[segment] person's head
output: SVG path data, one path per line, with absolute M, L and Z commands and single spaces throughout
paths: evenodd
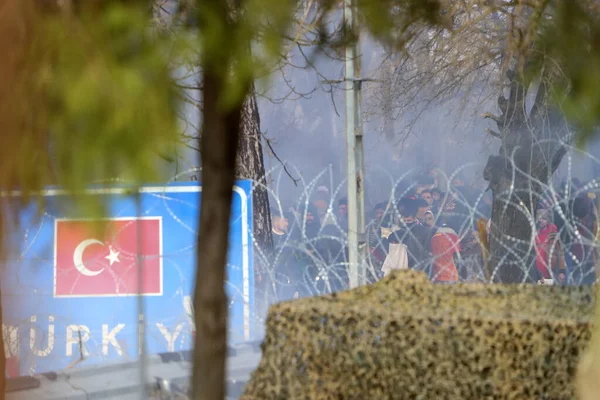
M 430 207 L 433 203 L 433 199 L 431 191 L 432 190 L 426 189 L 421 192 L 421 198 L 427 202 Z
M 493 197 L 491 191 L 487 191 L 489 192 L 485 192 L 482 198 L 483 203 L 484 203 L 489 206 L 491 206 L 493 203 Z
M 276 232 L 280 232 L 283 233 L 287 232 L 289 225 L 289 221 L 285 216 L 278 214 L 272 214 L 272 224 L 273 228 Z
M 416 190 L 417 194 L 419 194 L 426 190 L 430 190 L 435 185 L 435 181 L 431 176 L 425 175 L 426 176 L 421 176 L 418 180 L 416 186 Z
M 447 214 L 441 213 L 443 214 L 439 214 L 437 220 L 437 225 L 442 227 L 447 226 L 448 222 L 449 222 L 449 218 Z
M 302 204 L 297 213 L 298 220 L 297 222 L 299 226 L 302 226 L 305 222 L 306 226 L 311 226 L 313 223 L 318 221 L 318 209 L 311 202 L 306 205 Z
M 281 233 L 287 232 L 290 222 L 286 216 L 280 212 L 278 208 L 271 208 L 271 222 L 274 231 Z
M 385 214 L 385 211 L 387 207 L 387 203 L 382 202 L 375 205 L 374 209 L 374 213 L 375 219 L 378 222 L 382 221 L 383 218 Z
M 422 220 L 425 218 L 425 214 L 429 209 L 430 211 L 430 205 L 425 200 L 421 199 L 417 199 L 416 201 L 417 207 L 417 216 L 416 214 L 417 219 Z
M 315 210 L 309 208 L 306 212 L 304 217 L 307 226 L 311 225 L 314 223 L 315 219 L 317 216 Z
M 431 228 L 433 228 L 435 225 L 435 217 L 432 211 L 429 210 L 425 212 L 424 223 L 427 226 Z
M 315 197 L 319 199 L 329 200 L 329 189 L 325 186 L 319 186 L 316 191 Z
M 407 223 L 412 223 L 416 217 L 419 210 L 417 200 L 412 198 L 404 197 L 399 201 L 398 205 L 398 209 L 401 215 L 404 222 Z
M 329 192 L 326 186 L 319 186 L 313 196 L 311 200 L 313 204 L 317 209 L 318 214 L 319 218 L 323 218 L 325 215 L 329 204 Z
M 465 182 L 463 178 L 460 174 L 458 174 L 453 177 L 451 182 L 453 187 L 463 187 L 465 184 Z
M 544 209 L 538 209 L 536 217 L 539 228 L 543 229 L 547 227 L 550 222 L 550 216 L 548 210 Z
M 348 214 L 347 200 L 346 196 L 338 201 L 338 215 L 341 219 L 342 218 L 346 219 Z
M 574 199 L 573 203 L 573 207 L 572 211 L 574 216 L 577 218 L 583 218 L 587 216 L 590 210 L 589 202 L 584 198 L 579 196 Z
M 576 188 L 573 187 L 573 185 L 572 181 L 565 179 L 564 179 L 561 184 L 559 196 L 569 198 L 576 193 Z
M 435 202 L 440 202 L 442 198 L 442 193 L 440 189 L 438 188 L 435 188 L 431 189 L 431 195 L 434 203 Z
M 317 211 L 319 219 L 325 217 L 327 211 L 328 205 L 327 201 L 322 199 L 317 199 L 313 201 L 313 205 L 314 205 Z

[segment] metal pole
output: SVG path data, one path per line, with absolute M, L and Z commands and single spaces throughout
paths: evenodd
M 143 233 L 141 227 L 140 221 L 138 219 L 136 227 L 137 241 L 136 245 L 138 277 L 137 309 L 138 325 L 139 366 L 139 370 L 140 390 L 139 394 L 141 400 L 147 399 L 149 394 L 147 388 L 148 371 L 145 329 L 146 322 L 144 317 L 145 311 L 144 299 L 141 293 L 143 284 L 144 264 L 144 258 L 142 254 Z M 136 215 L 139 219 L 142 216 L 142 209 L 141 196 L 139 189 L 136 194 Z
M 356 213 L 358 221 L 358 271 L 359 285 L 365 284 L 367 276 L 366 273 L 366 264 L 367 260 L 366 253 L 365 215 L 364 194 L 364 163 L 363 140 L 362 117 L 361 106 L 362 80 L 356 80 L 354 88 L 355 98 L 355 132 L 354 130 L 355 142 L 356 184 L 357 208 Z M 357 64 L 356 69 L 358 72 L 357 76 L 360 76 L 360 55 L 357 59 Z
M 347 153 L 347 171 L 348 177 L 347 181 L 348 195 L 348 238 L 349 260 L 349 275 L 350 287 L 356 287 L 364 283 L 364 257 L 361 256 L 359 248 L 364 249 L 364 245 L 359 247 L 359 237 L 364 237 L 364 194 L 362 176 L 363 163 L 362 134 L 360 116 L 360 61 L 357 56 L 357 43 L 346 44 L 345 53 L 346 125 Z M 356 23 L 353 7 L 353 0 L 344 0 L 344 19 L 347 30 L 355 30 Z

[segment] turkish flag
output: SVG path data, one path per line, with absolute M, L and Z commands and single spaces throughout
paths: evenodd
M 147 218 L 118 218 L 104 221 L 103 232 L 100 236 L 94 228 L 94 222 L 89 220 L 79 220 L 59 219 L 55 220 L 55 252 L 54 291 L 55 297 L 76 297 L 144 295 L 162 295 L 162 260 L 161 256 L 162 244 L 162 221 L 160 217 L 151 217 Z M 141 270 L 141 288 L 139 287 L 140 271 Z

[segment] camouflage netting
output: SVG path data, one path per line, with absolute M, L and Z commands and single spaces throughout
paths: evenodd
M 482 398 L 515 399 L 574 399 L 574 378 L 579 356 L 591 336 L 590 323 L 593 313 L 594 289 L 590 287 L 527 286 L 462 284 L 458 285 L 436 285 L 429 283 L 424 275 L 410 271 L 400 271 L 376 284 L 330 296 L 303 299 L 272 306 L 269 313 L 262 360 L 247 386 L 242 400 L 262 399 L 476 399 Z

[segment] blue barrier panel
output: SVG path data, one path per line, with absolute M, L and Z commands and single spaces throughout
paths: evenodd
M 135 359 L 139 353 L 138 330 L 144 331 L 147 351 L 152 354 L 191 349 L 193 324 L 190 318 L 196 258 L 196 236 L 201 186 L 196 183 L 184 184 L 179 183 L 156 187 L 143 187 L 139 204 L 121 187 L 90 189 L 88 194 L 105 197 L 109 208 L 109 217 L 100 229 L 95 229 L 91 220 L 74 216 L 68 199 L 62 190 L 49 189 L 44 198 L 43 215 L 37 215 L 35 206 L 24 209 L 20 219 L 20 228 L 11 234 L 11 256 L 4 266 L 2 283 L 5 347 L 10 364 L 18 360 L 18 372 L 22 375 L 113 361 Z M 251 181 L 238 181 L 234 187 L 226 286 L 230 301 L 229 339 L 233 343 L 250 340 L 253 305 L 253 277 L 251 235 L 252 230 Z M 138 292 L 142 294 L 144 314 L 138 314 Z

